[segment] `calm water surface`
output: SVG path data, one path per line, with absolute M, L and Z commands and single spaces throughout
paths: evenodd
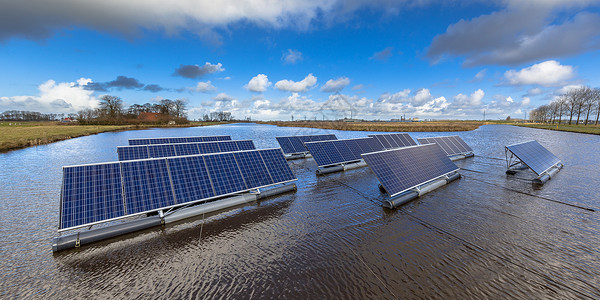
M 0 154 L 0 298 L 255 298 L 552 298 L 600 298 L 600 181 L 597 176 L 600 165 L 600 137 L 596 136 L 498 125 L 484 126 L 475 131 L 458 133 L 474 150 L 477 157 L 457 162 L 465 178 L 430 193 L 394 211 L 383 209 L 380 205 L 383 198 L 374 174 L 365 168 L 317 177 L 314 159 L 289 161 L 298 179 L 298 191 L 263 200 L 257 203 L 161 228 L 156 228 L 56 254 L 52 254 L 50 240 L 56 235 L 62 166 L 117 160 L 116 146 L 126 145 L 128 138 L 209 135 L 231 135 L 233 139 L 254 139 L 257 148 L 279 147 L 274 136 L 334 133 L 340 138 L 364 137 L 369 133 L 299 128 L 281 128 L 264 125 L 225 125 L 198 128 L 146 130 L 106 133 Z M 536 139 L 564 161 L 565 168 L 540 189 L 534 189 L 529 180 L 535 176 L 530 170 L 514 176 L 505 176 L 504 145 L 526 141 Z M 444 135 L 448 133 L 410 133 L 413 138 Z M 564 203 L 597 210 L 591 212 Z

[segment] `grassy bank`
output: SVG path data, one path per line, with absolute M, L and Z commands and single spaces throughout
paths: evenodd
M 421 122 L 330 122 L 308 121 L 275 121 L 273 122 L 263 122 L 261 123 L 287 127 L 303 127 L 327 129 L 357 131 L 368 131 L 391 132 L 438 132 L 461 131 L 470 131 L 476 129 L 482 125 L 486 124 L 485 122 L 471 121 L 443 121 Z
M 518 126 L 550 130 L 563 131 L 582 133 L 600 135 L 600 125 L 575 125 L 561 124 L 557 126 L 557 124 L 543 124 L 527 123 L 522 124 L 511 124 Z
M 218 124 L 223 124 L 216 122 L 191 122 L 185 125 L 166 125 L 162 126 L 152 125 L 86 125 L 68 124 L 57 122 L 2 122 L 0 125 L 0 152 L 5 152 L 11 150 L 50 143 L 77 137 L 100 133 L 103 132 L 164 127 L 181 127 L 202 126 Z

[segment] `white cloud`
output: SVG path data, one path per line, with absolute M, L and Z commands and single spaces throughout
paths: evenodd
M 478 90 L 474 92 L 469 96 L 465 95 L 461 93 L 453 97 L 453 105 L 459 107 L 476 107 L 481 105 L 482 104 L 482 100 L 485 95 L 484 91 L 480 89 L 478 89 Z
M 583 87 L 582 85 L 566 85 L 555 91 L 554 95 L 563 95 L 573 90 Z
M 478 82 L 483 80 L 486 74 L 487 70 L 488 69 L 483 69 L 477 73 L 474 77 L 472 81 L 474 82 Z
M 355 90 L 361 90 L 365 88 L 366 87 L 362 84 L 359 84 L 354 86 L 350 89 Z
M 435 37 L 428 50 L 427 55 L 432 61 L 436 62 L 448 56 L 465 57 L 465 65 L 470 66 L 490 64 L 515 65 L 552 58 L 569 56 L 593 50 L 600 49 L 600 44 L 597 40 L 600 36 L 600 15 L 593 13 L 583 12 L 573 15 L 572 10 L 595 5 L 593 1 L 584 0 L 533 1 L 510 0 L 502 2 L 507 6 L 503 9 L 468 20 L 463 19 L 456 23 L 449 26 L 446 32 Z
M 540 88 L 535 87 L 537 88 L 532 88 L 528 90 L 527 95 L 530 96 L 534 96 L 539 95 L 543 93 L 543 90 Z
M 268 79 L 267 75 L 263 74 L 258 74 L 258 75 L 252 78 L 245 87 L 248 90 L 254 92 L 265 92 L 270 85 L 272 84 Z
M 275 84 L 275 88 L 283 91 L 296 92 L 306 92 L 315 85 L 317 81 L 317 77 L 310 74 L 301 81 L 296 82 L 289 80 L 280 80 Z
M 507 83 L 511 85 L 531 85 L 554 86 L 559 85 L 574 77 L 575 74 L 572 66 L 561 65 L 558 61 L 550 60 L 536 64 L 518 71 L 514 70 L 509 70 L 505 72 L 504 77 L 508 80 Z
M 350 84 L 350 79 L 346 77 L 340 77 L 340 78 L 328 80 L 325 85 L 321 87 L 321 91 L 324 92 L 330 93 L 335 92 L 339 92 L 344 88 Z
M 88 78 L 81 78 L 74 82 L 65 82 L 57 83 L 53 80 L 49 80 L 38 86 L 39 96 L 24 96 L 0 97 L 0 106 L 5 110 L 20 110 L 33 111 L 45 113 L 74 113 L 80 110 L 88 108 L 94 108 L 98 106 L 99 102 L 97 98 L 93 95 L 94 91 L 84 88 L 88 84 L 93 82 Z
M 211 81 L 206 81 L 208 82 L 198 82 L 196 87 L 192 89 L 195 91 L 205 93 L 211 92 L 217 90 L 217 88 L 216 87 L 212 85 Z
M 303 60 L 303 55 L 300 51 L 291 49 L 288 49 L 287 52 L 284 53 L 282 57 L 282 61 L 286 64 L 294 64 L 298 62 Z

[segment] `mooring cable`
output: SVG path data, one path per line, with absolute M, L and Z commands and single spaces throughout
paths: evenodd
M 518 267 L 533 274 L 541 277 L 549 281 L 554 283 L 558 286 L 561 286 L 575 293 L 587 298 L 594 299 L 596 298 L 583 292 L 571 287 L 564 283 L 557 281 L 553 279 L 549 276 L 543 273 L 530 269 L 523 265 L 513 261 L 509 258 L 504 257 L 494 253 L 474 243 L 460 237 L 450 232 L 428 222 L 420 218 L 415 216 L 408 212 L 405 212 L 408 216 L 414 218 L 417 222 L 426 227 L 434 228 L 439 232 L 449 235 L 484 252 L 489 254 L 503 261 Z
M 587 298 L 594 299 L 594 297 L 576 289 L 571 287 L 564 283 L 555 280 L 543 273 L 530 269 L 525 266 L 490 251 L 474 243 L 460 237 L 450 232 L 432 224 L 414 215 L 407 211 L 402 211 L 404 213 L 423 226 L 433 228 L 439 232 L 453 237 L 479 250 L 489 254 L 504 262 L 511 264 L 540 277 L 559 286 L 563 287 L 577 294 Z M 584 207 L 536 195 L 504 187 L 497 184 L 468 177 L 471 179 L 502 188 L 507 190 L 545 200 L 589 211 L 595 212 L 594 209 Z M 331 229 L 332 231 L 353 253 L 372 273 L 396 299 L 399 299 L 388 287 L 385 283 L 363 259 L 352 248 L 335 230 L 328 222 L 324 221 Z M 373 198 L 369 197 L 357 189 L 337 179 L 331 178 L 331 180 L 348 188 L 360 196 L 381 208 L 381 201 L 377 198 Z M 302 165 L 302 169 L 310 170 L 306 165 Z M 471 171 L 486 174 L 485 172 L 470 170 Z
M 517 193 L 548 201 L 573 207 L 593 212 L 597 211 L 595 209 L 582 206 L 575 204 L 557 200 L 525 192 L 514 189 L 509 188 L 492 182 L 490 182 L 472 177 L 465 177 L 466 179 L 470 179 L 491 185 L 495 186 Z
M 437 230 L 438 232 L 449 235 L 459 240 L 493 256 L 501 260 L 513 265 L 556 284 L 557 286 L 561 286 L 570 290 L 575 293 L 588 298 L 593 299 L 595 298 L 582 292 L 576 289 L 572 288 L 566 284 L 560 282 L 553 279 L 549 276 L 543 273 L 530 269 L 523 265 L 513 261 L 509 258 L 504 257 L 494 253 L 476 244 L 458 236 L 450 232 L 428 222 L 414 215 L 407 211 L 402 211 L 407 215 L 415 220 L 423 226 L 433 228 Z M 377 204 L 375 200 L 366 196 L 361 192 L 355 189 L 344 183 L 342 183 L 334 179 L 337 182 L 349 187 L 360 195 L 367 200 L 373 203 Z M 590 209 L 572 205 L 572 206 L 588 210 Z M 554 201 L 556 200 L 550 199 L 544 199 L 547 200 Z M 529 195 L 531 194 L 523 193 Z M 543 199 L 545 198 L 539 197 Z

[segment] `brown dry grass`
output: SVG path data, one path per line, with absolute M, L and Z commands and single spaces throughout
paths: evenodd
M 360 131 L 398 132 L 437 132 L 460 131 L 471 131 L 487 123 L 474 121 L 444 121 L 422 122 L 331 122 L 309 121 L 274 121 L 272 122 L 262 122 L 262 123 L 286 127 L 303 127 L 327 129 L 341 130 Z

